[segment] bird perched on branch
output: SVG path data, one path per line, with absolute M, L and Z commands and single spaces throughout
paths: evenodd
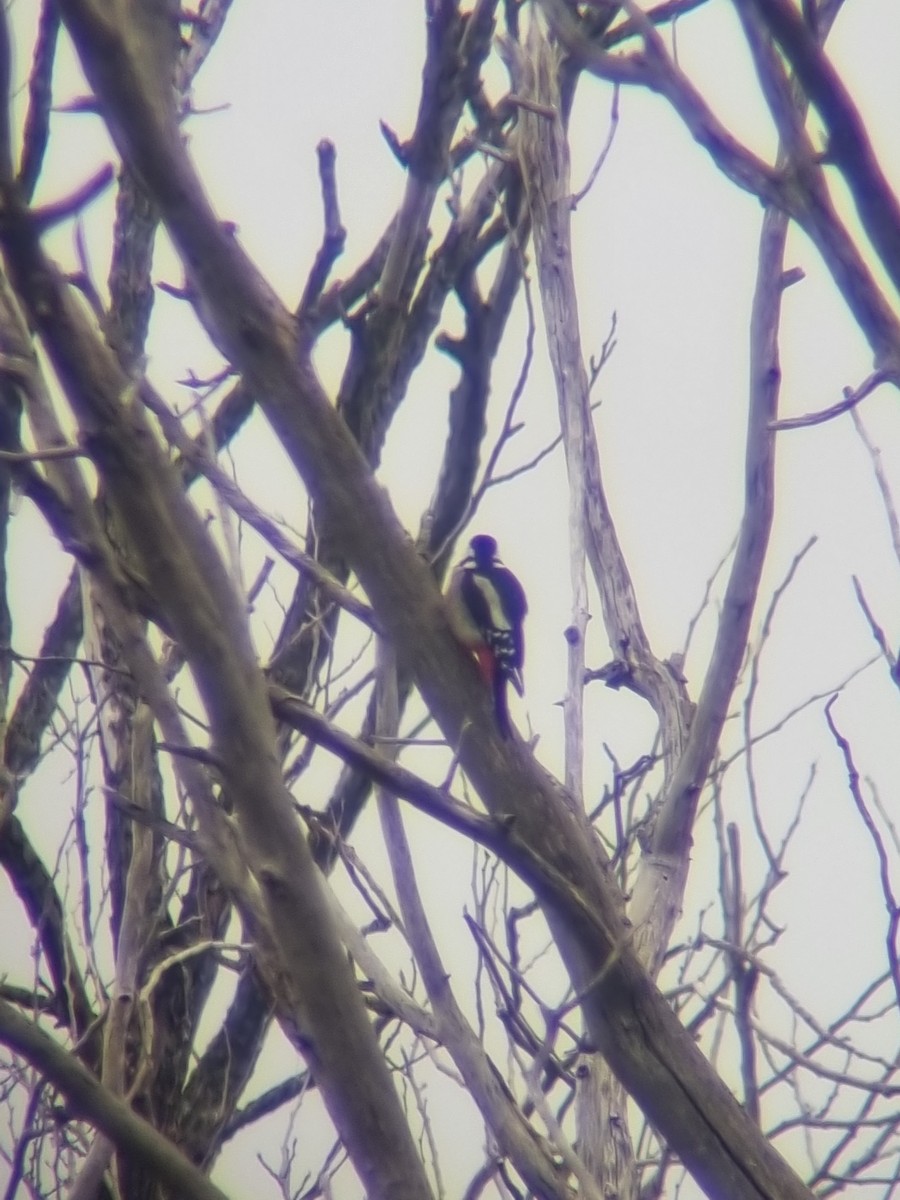
M 502 564 L 497 554 L 497 543 L 493 537 L 481 534 L 471 539 L 469 554 L 454 570 L 447 594 L 452 630 L 459 641 L 473 653 L 481 676 L 492 691 L 495 715 L 499 731 L 504 738 L 509 737 L 510 727 L 507 700 L 507 686 L 510 682 L 519 695 L 523 694 L 522 668 L 524 656 L 523 622 L 527 611 L 527 601 L 521 584 L 512 572 Z

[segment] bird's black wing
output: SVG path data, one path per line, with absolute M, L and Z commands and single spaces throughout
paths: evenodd
M 504 612 L 508 618 L 510 630 L 512 634 L 515 653 L 509 665 L 517 669 L 522 667 L 524 659 L 523 621 L 527 611 L 527 600 L 523 587 L 515 575 L 508 569 L 501 566 L 493 572 L 493 582 Z

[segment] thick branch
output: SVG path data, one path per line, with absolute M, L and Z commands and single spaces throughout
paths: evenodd
M 322 1092 L 365 1184 L 374 1197 L 428 1196 L 428 1183 L 326 905 L 306 841 L 299 828 L 278 765 L 264 683 L 248 634 L 242 604 L 219 556 L 133 398 L 133 388 L 64 289 L 58 275 L 43 258 L 25 214 L 19 210 L 5 241 L 20 287 L 88 438 L 109 497 L 141 558 L 145 576 L 154 580 L 158 601 L 191 664 L 213 730 L 214 752 L 222 762 L 240 828 L 243 873 L 252 867 L 255 895 L 245 874 L 240 897 L 246 918 L 261 937 L 260 959 L 287 1024 L 315 1069 Z M 142 685 L 147 683 L 145 650 L 131 636 L 123 638 L 123 653 Z M 214 809 L 198 804 L 200 820 L 211 820 Z M 147 697 L 154 707 L 167 703 L 158 690 Z M 215 866 L 229 879 L 226 861 L 215 859 Z M 167 136 L 178 138 L 176 126 L 167 124 Z M 207 790 L 199 783 L 195 801 Z
M 64 909 L 53 879 L 32 845 L 17 817 L 13 814 L 4 822 L 0 835 L 0 865 L 6 870 L 34 928 L 40 932 L 41 946 L 53 981 L 56 1018 L 70 1024 L 75 1035 L 84 1035 L 95 1019 L 83 980 L 74 966 L 76 956 L 67 936 Z M 91 1062 L 99 1061 L 99 1046 L 93 1038 L 83 1054 Z
M 551 1146 L 543 1145 L 522 1115 L 456 1000 L 450 982 L 451 976 L 442 961 L 419 890 L 410 844 L 397 798 L 387 789 L 379 788 L 378 809 L 403 923 L 437 1021 L 439 1039 L 453 1058 L 501 1153 L 508 1157 L 531 1190 L 547 1200 L 572 1200 L 573 1194 L 555 1164 Z M 396 737 L 399 729 L 399 705 L 395 657 L 383 642 L 379 647 L 377 691 L 377 730 L 383 736 Z
M 97 1079 L 68 1052 L 33 1023 L 19 1014 L 5 1001 L 0 1000 L 0 1041 L 24 1056 L 33 1066 L 47 1076 L 65 1096 L 73 1114 L 87 1119 L 186 1200 L 228 1200 L 227 1196 L 211 1183 L 203 1173 L 189 1162 L 173 1144 L 100 1084 Z
M 828 157 L 841 171 L 853 196 L 863 224 L 896 288 L 900 291 L 900 206 L 876 158 L 864 124 L 848 92 L 797 8 L 788 0 L 736 0 L 738 7 L 755 6 L 786 55 L 811 101 L 823 119 L 828 133 Z
M 18 181 L 26 198 L 31 198 L 43 165 L 49 135 L 50 113 L 52 101 L 52 74 L 60 22 L 59 13 L 54 0 L 43 0 L 34 51 L 32 67 L 29 77 L 29 104 L 24 126 L 22 150 Z
M 739 144 L 708 106 L 704 98 L 669 55 L 662 40 L 647 17 L 632 4 L 627 6 L 644 39 L 646 53 L 642 58 L 615 56 L 591 43 L 588 33 L 562 0 L 540 0 L 556 35 L 578 62 L 593 73 L 610 81 L 643 85 L 665 97 L 696 141 L 708 151 L 715 164 L 728 178 L 767 203 L 777 205 L 799 222 L 820 252 L 837 285 L 869 341 L 878 366 L 900 376 L 900 324 L 865 261 L 836 212 L 818 164 L 812 164 L 797 176 L 771 168 Z M 820 27 L 826 31 L 833 19 L 835 4 L 820 10 Z M 740 0 L 746 6 L 756 0 Z
M 582 24 L 564 0 L 539 0 L 554 34 L 579 65 L 591 73 L 615 83 L 644 85 L 667 99 L 682 118 L 696 141 L 706 149 L 723 172 L 739 186 L 771 202 L 784 202 L 783 189 L 776 173 L 763 161 L 738 142 L 708 106 L 700 93 L 667 53 L 662 38 L 646 15 L 635 9 L 632 18 L 644 37 L 645 55 L 616 55 L 595 45 Z
M 784 245 L 787 231 L 787 216 L 773 208 L 765 213 L 760 242 L 758 275 L 751 320 L 751 380 L 745 470 L 745 506 L 737 549 L 726 592 L 711 661 L 705 678 L 687 748 L 669 788 L 654 834 L 654 852 L 665 856 L 689 846 L 693 814 L 725 721 L 728 706 L 742 662 L 767 547 L 774 508 L 774 435 L 770 427 L 776 417 L 781 374 L 778 355 L 777 334 L 780 320 Z

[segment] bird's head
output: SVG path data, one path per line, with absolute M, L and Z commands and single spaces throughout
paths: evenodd
M 486 567 L 492 564 L 497 557 L 497 542 L 491 535 L 482 534 L 474 536 L 471 540 L 470 547 L 477 567 Z

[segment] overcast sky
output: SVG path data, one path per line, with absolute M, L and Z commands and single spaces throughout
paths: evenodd
M 586 352 L 597 354 L 617 314 L 617 347 L 596 388 L 604 479 L 654 649 L 661 658 L 680 649 L 709 579 L 737 533 L 742 502 L 748 330 L 761 206 L 725 180 L 663 101 L 640 90 L 622 92 L 618 133 L 597 182 L 574 216 L 582 334 Z M 295 304 L 319 242 L 321 225 L 314 147 L 323 136 L 334 140 L 347 248 L 336 274 L 348 275 L 397 208 L 405 178 L 377 130 L 380 118 L 405 138 L 415 118 L 424 46 L 422 6 L 405 0 L 339 0 L 314 6 L 289 0 L 239 0 L 194 92 L 196 108 L 216 110 L 188 122 L 191 149 L 222 218 L 236 223 L 243 244 L 288 304 Z M 856 574 L 893 647 L 900 643 L 900 572 L 868 456 L 846 415 L 828 425 L 780 434 L 776 520 L 762 602 L 764 607 L 806 540 L 816 538 L 776 616 L 764 657 L 752 728 L 764 730 L 814 693 L 829 693 L 876 651 L 850 582 Z M 778 906 L 788 928 L 771 961 L 825 1021 L 884 966 L 882 909 L 874 853 L 855 815 L 819 702 L 758 748 L 754 765 L 770 836 L 778 840 L 815 763 L 818 772 Z M 569 617 L 564 464 L 559 452 L 534 471 L 491 493 L 475 523 L 495 536 L 529 593 L 527 711 L 547 766 L 561 770 L 560 700 L 566 679 L 563 631 Z M 784 416 L 827 408 L 872 371 L 871 354 L 806 238 L 793 232 L 787 258 L 806 278 L 787 292 L 782 342 Z M 900 187 L 895 125 L 900 107 L 900 6 L 892 0 L 850 0 L 828 49 L 864 113 L 886 174 Z M 678 24 L 678 59 L 721 115 L 755 151 L 771 156 L 774 136 L 740 42 L 730 0 L 714 0 Z M 446 397 L 456 378 L 451 363 L 435 354 L 417 377 L 385 451 L 382 473 L 412 532 L 429 500 L 446 427 Z M 879 663 L 857 676 L 834 709 L 886 805 L 895 815 L 900 762 L 900 698 Z M 12 528 L 16 650 L 35 654 L 69 566 L 24 501 Z M 596 687 L 589 694 L 588 794 L 596 797 L 610 776 L 604 740 L 624 764 L 646 750 L 653 724 L 639 699 Z M 150 375 L 174 402 L 173 380 L 217 363 L 186 306 L 160 293 L 150 349 Z M 241 435 L 234 452 L 239 478 L 257 502 L 303 528 L 302 495 L 262 425 Z M 59 114 L 39 200 L 55 199 L 111 154 L 97 118 Z M 431 893 L 448 953 L 470 954 L 458 921 L 468 886 L 469 849 L 443 834 L 422 886 Z M 521 411 L 525 427 L 507 448 L 503 470 L 525 461 L 556 435 L 556 409 L 545 348 L 540 340 Z M 580 188 L 608 134 L 612 89 L 590 79 L 582 85 L 572 124 L 574 186 Z M 895 490 L 900 482 L 900 413 L 895 392 L 883 388 L 863 403 L 861 414 Z M 699 824 L 687 915 L 707 901 L 717 869 L 710 820 Z M 520 305 L 496 374 L 494 421 L 498 424 L 520 365 L 526 323 Z M 96 278 L 104 279 L 112 196 L 97 202 L 85 219 Z M 714 609 L 701 621 L 685 670 L 696 699 L 714 631 Z M 22 806 L 55 806 L 67 767 L 47 765 L 26 793 Z M 336 390 L 346 347 L 336 336 L 317 359 L 326 387 Z M 245 1141 L 223 1159 L 223 1182 L 255 1176 Z M 738 763 L 727 792 L 730 820 L 748 821 Z M 590 666 L 609 657 L 598 610 L 591 627 Z M 53 253 L 73 264 L 72 229 L 53 233 Z M 163 247 L 155 277 L 178 284 L 181 270 Z M 56 98 L 59 105 L 84 92 L 73 66 Z M 279 1078 L 284 1058 L 269 1057 L 260 1078 Z M 30 7 L 17 0 L 13 19 L 24 30 Z M 48 856 L 61 835 L 50 826 L 42 835 Z M 20 49 L 16 69 L 24 82 L 30 51 Z M 734 751 L 742 736 L 733 721 L 725 745 Z M 249 579 L 262 555 L 250 542 Z M 840 971 L 833 964 L 834 944 L 842 945 Z

